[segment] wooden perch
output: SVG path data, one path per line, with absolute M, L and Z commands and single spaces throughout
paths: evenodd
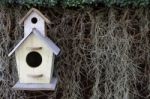
M 43 48 L 41 47 L 29 47 L 26 49 L 33 50 L 41 50 Z
M 31 74 L 28 74 L 29 77 L 38 78 L 43 76 L 43 74 L 33 74 L 35 75 Z

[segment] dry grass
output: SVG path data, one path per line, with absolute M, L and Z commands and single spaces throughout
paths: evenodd
M 7 56 L 11 48 L 22 38 L 23 30 L 17 23 L 22 16 L 26 13 L 28 9 L 22 8 L 12 8 L 0 7 L 0 41 L 1 39 L 0 48 L 0 55 L 1 53 L 0 62 L 0 91 L 1 89 L 0 95 L 1 99 L 39 99 L 43 98 L 47 99 L 146 99 L 150 98 L 150 76 L 149 72 L 150 62 L 149 63 L 150 57 L 150 29 L 150 13 L 149 9 L 139 8 L 141 9 L 117 8 L 100 8 L 96 10 L 90 9 L 91 8 L 85 9 L 72 10 L 62 9 L 57 8 L 45 10 L 45 8 L 40 8 L 47 17 L 51 20 L 53 24 L 48 26 L 48 36 L 56 42 L 60 46 L 61 50 L 60 55 L 56 58 L 55 65 L 55 73 L 59 79 L 59 83 L 55 92 L 48 92 L 40 91 L 36 92 L 18 91 L 14 91 L 11 87 L 15 84 L 18 79 L 15 60 L 13 56 L 9 58 Z

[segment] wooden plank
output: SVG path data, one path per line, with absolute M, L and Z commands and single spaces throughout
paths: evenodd
M 21 83 L 17 82 L 13 87 L 13 89 L 18 90 L 29 90 L 33 91 L 40 90 L 49 90 L 54 91 L 56 87 L 56 85 L 58 81 L 56 77 L 53 77 L 50 83 Z

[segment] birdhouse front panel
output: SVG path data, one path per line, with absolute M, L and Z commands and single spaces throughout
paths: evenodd
M 33 11 L 24 21 L 24 36 L 26 36 L 30 33 L 31 33 L 33 28 L 37 28 L 38 29 L 41 34 L 42 32 L 42 34 L 44 37 L 46 32 L 45 27 L 45 22 L 43 18 L 36 12 Z
M 52 51 L 39 39 L 36 35 L 32 33 L 19 47 L 16 51 L 15 54 L 16 56 L 17 66 L 19 77 L 20 83 L 50 83 L 51 77 L 52 77 L 54 56 Z

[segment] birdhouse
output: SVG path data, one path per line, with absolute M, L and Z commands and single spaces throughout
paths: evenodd
M 15 47 L 9 54 L 8 56 L 10 56 L 15 52 L 16 61 L 17 65 L 18 74 L 19 76 L 19 80 L 13 88 L 20 90 L 54 90 L 56 86 L 57 80 L 57 78 L 53 76 L 54 59 L 55 55 L 58 55 L 60 51 L 59 47 L 50 39 L 46 36 L 45 25 L 45 23 L 50 23 L 50 21 L 40 12 L 37 9 L 33 8 L 23 17 L 19 23 L 22 24 L 24 24 L 24 37 Z
M 26 36 L 31 32 L 33 28 L 37 28 L 41 34 L 45 36 L 46 34 L 46 23 L 49 24 L 50 24 L 50 22 L 41 12 L 34 8 L 32 8 L 32 9 L 28 11 L 28 12 L 19 22 L 20 26 L 21 25 L 23 24 L 24 28 L 24 36 Z

